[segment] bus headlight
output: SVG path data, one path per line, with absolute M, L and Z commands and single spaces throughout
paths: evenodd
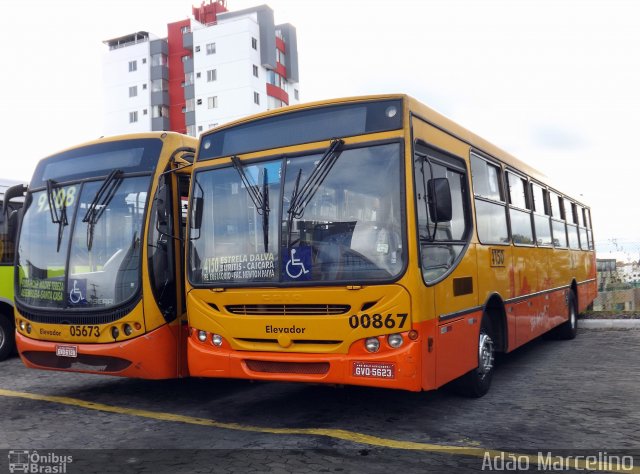
M 123 327 L 123 331 L 126 336 L 130 336 L 131 335 L 133 331 L 132 327 L 128 324 L 125 324 Z
M 32 328 L 31 326 L 28 322 L 26 325 L 26 329 L 27 333 L 29 333 L 30 335 Z
M 380 347 L 380 343 L 378 339 L 374 337 L 366 339 L 365 343 L 365 347 L 368 352 L 374 353 L 378 351 Z
M 112 337 L 114 340 L 117 339 L 120 333 L 118 328 L 114 326 L 114 327 L 111 328 L 111 333 Z
M 23 332 L 25 329 L 25 322 L 22 320 L 20 320 L 19 325 L 20 328 Z
M 401 334 L 392 334 L 387 337 L 387 341 L 389 345 L 393 348 L 398 348 L 402 346 L 404 341 L 403 342 L 403 338 Z
M 207 337 L 207 335 L 206 331 L 202 330 L 199 330 L 198 333 L 198 338 L 200 342 L 205 342 Z
M 222 336 L 221 336 L 217 334 L 212 334 L 212 335 L 211 339 L 214 346 L 218 347 L 222 346 L 223 340 Z

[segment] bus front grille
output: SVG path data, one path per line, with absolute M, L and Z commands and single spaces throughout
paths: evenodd
M 328 304 L 298 304 L 294 305 L 286 304 L 259 304 L 255 305 L 245 304 L 227 305 L 225 308 L 229 313 L 237 315 L 250 315 L 289 316 L 315 316 L 338 315 L 350 313 L 350 305 Z
M 245 363 L 248 369 L 254 372 L 278 374 L 276 373 L 288 374 L 321 375 L 328 373 L 330 365 L 328 362 L 280 362 L 272 361 L 250 360 L 244 360 Z

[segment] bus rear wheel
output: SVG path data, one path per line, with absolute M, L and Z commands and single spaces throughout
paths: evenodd
M 478 398 L 483 396 L 489 391 L 495 367 L 495 352 L 494 333 L 492 329 L 489 317 L 485 315 L 482 320 L 481 326 L 478 339 L 478 366 L 464 375 L 456 381 L 455 386 L 456 391 L 461 395 L 472 398 Z
M 568 297 L 568 319 L 553 330 L 553 335 L 558 339 L 570 340 L 575 338 L 577 334 L 578 316 L 577 303 L 574 291 L 570 291 Z
M 5 315 L 0 313 L 0 360 L 4 360 L 13 352 L 15 345 L 14 333 L 14 329 L 11 323 Z

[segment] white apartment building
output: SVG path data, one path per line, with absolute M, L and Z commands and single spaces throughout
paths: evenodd
M 252 114 L 287 105 L 299 103 L 298 60 L 296 30 L 291 24 L 275 25 L 273 11 L 266 5 L 235 12 L 226 12 L 226 0 L 209 0 L 208 4 L 193 8 L 193 18 L 168 24 L 168 35 L 163 40 L 143 31 L 104 41 L 109 48 L 104 57 L 105 118 L 104 129 L 105 135 L 155 130 L 171 130 L 196 136 L 213 127 Z

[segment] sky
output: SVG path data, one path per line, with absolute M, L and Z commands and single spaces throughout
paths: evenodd
M 640 2 L 633 0 L 267 0 L 226 0 L 231 12 L 267 3 L 274 11 L 276 23 L 290 23 L 297 27 L 301 101 L 381 93 L 407 93 L 548 175 L 553 186 L 590 206 L 599 253 L 615 251 L 633 260 L 640 260 L 640 217 L 638 200 L 639 153 L 634 141 L 640 128 Z M 0 72 L 0 107 L 4 136 L 26 141 L 4 157 L 3 177 L 28 181 L 39 159 L 62 149 L 103 135 L 102 58 L 108 49 L 102 41 L 143 29 L 164 38 L 167 23 L 186 19 L 200 0 L 0 0 L 0 53 L 4 64 Z

